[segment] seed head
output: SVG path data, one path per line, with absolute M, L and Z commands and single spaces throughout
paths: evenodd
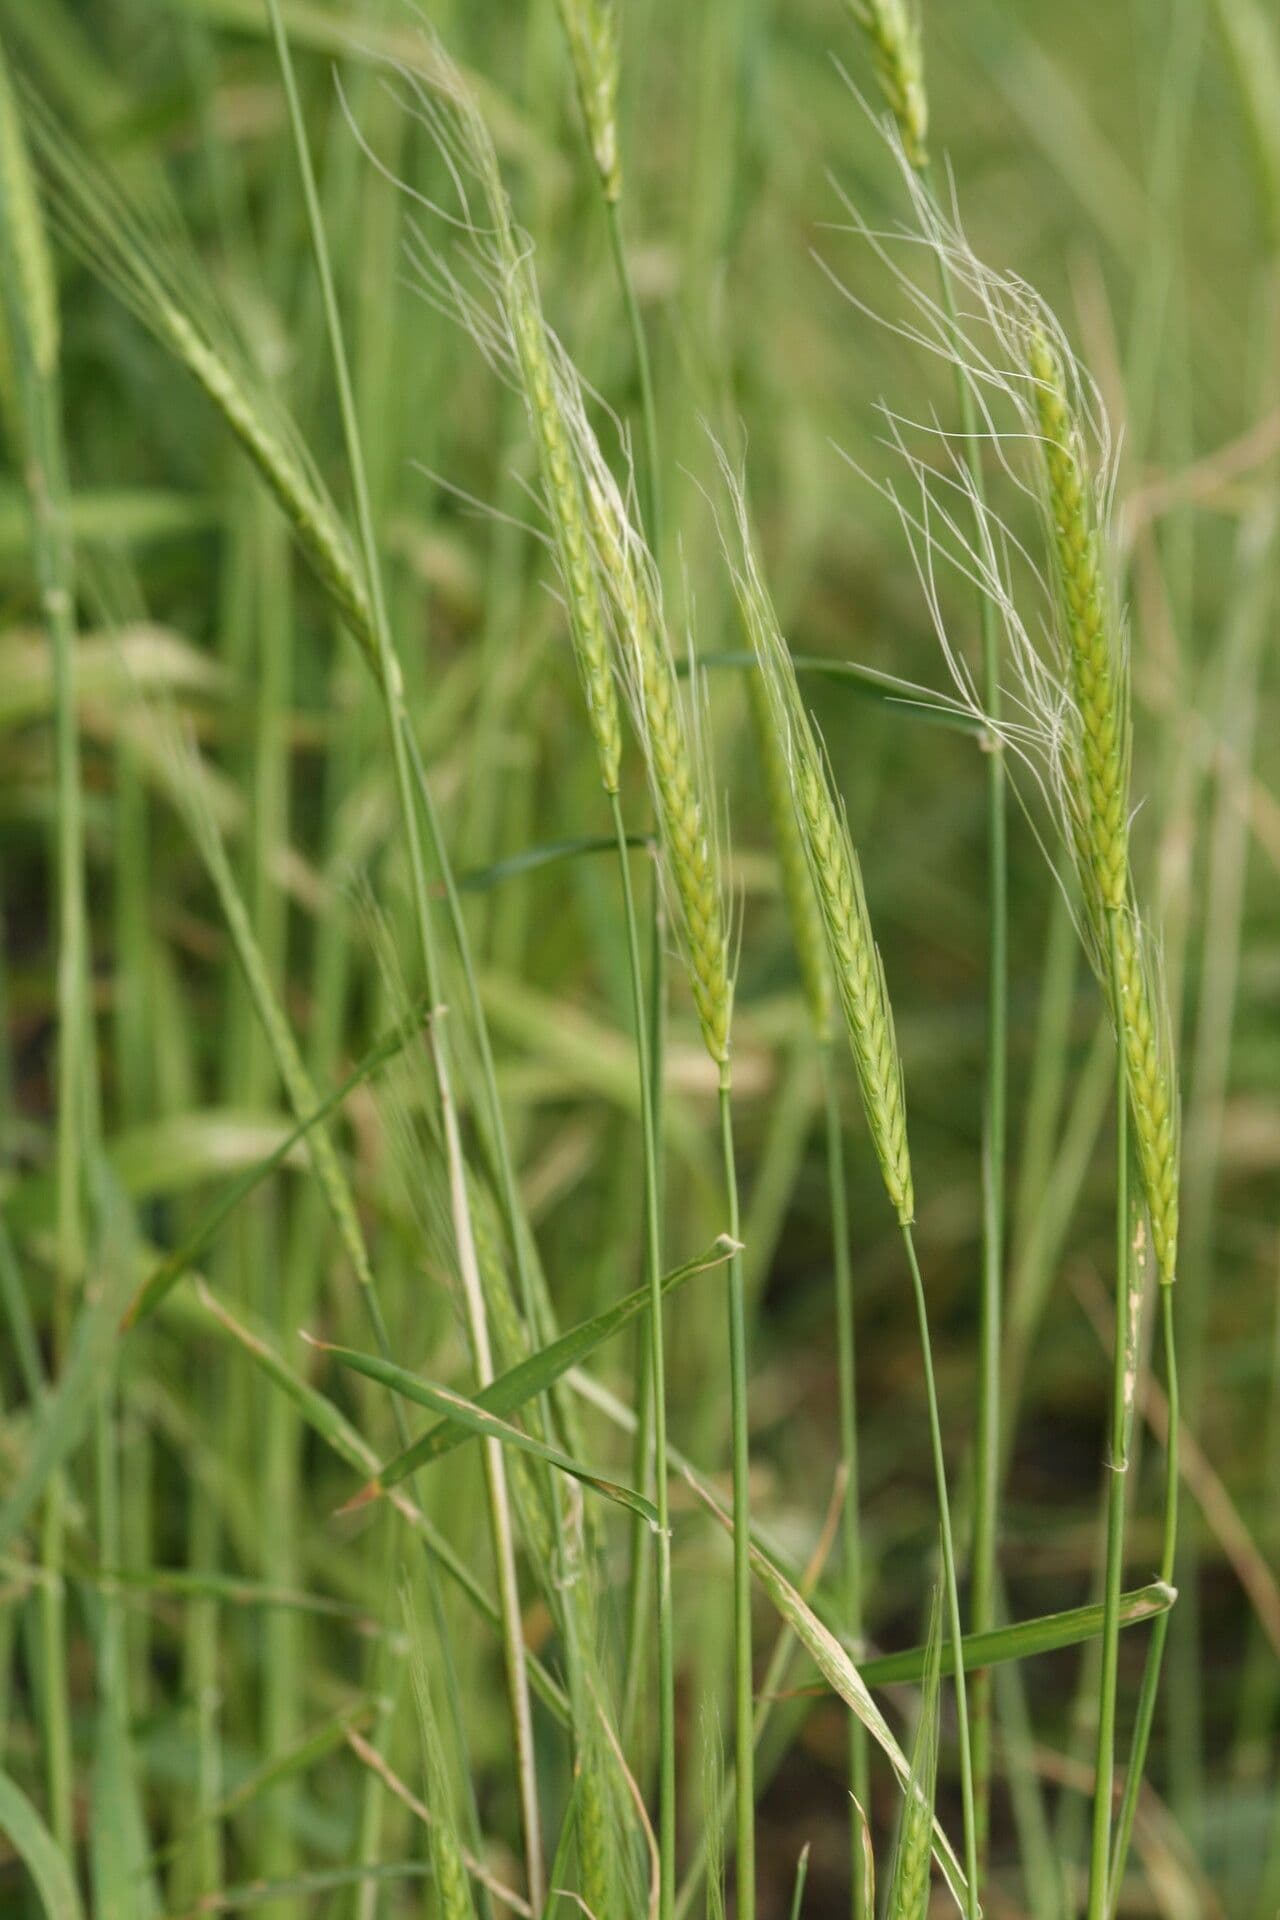
M 914 1217 L 914 1198 L 906 1126 L 902 1069 L 882 961 L 873 937 L 859 863 L 843 809 L 833 795 L 829 768 L 799 691 L 794 665 L 754 555 L 743 493 L 722 455 L 721 465 L 733 499 L 739 546 L 730 563 L 742 618 L 752 642 L 782 758 L 787 770 L 793 816 L 822 920 L 830 966 L 844 1016 L 869 1126 L 891 1203 L 904 1225 Z
M 928 105 L 924 79 L 920 26 L 908 0 L 849 0 L 850 10 L 870 42 L 880 88 L 893 113 L 908 160 L 917 170 L 927 163 Z
M 606 199 L 616 202 L 622 190 L 616 111 L 619 70 L 619 38 L 616 0 L 559 0 L 559 10 L 570 53 L 581 110 L 593 156 Z
M 33 367 L 41 380 L 49 380 L 57 367 L 59 334 L 56 285 L 33 173 L 15 92 L 3 51 L 0 47 L 0 257 L 9 286 L 5 295 L 11 336 L 24 338 Z

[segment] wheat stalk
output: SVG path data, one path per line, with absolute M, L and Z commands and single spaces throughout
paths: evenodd
M 51 378 L 58 364 L 59 326 L 55 278 L 47 244 L 37 191 L 14 89 L 6 62 L 0 57 L 0 193 L 3 199 L 8 256 L 16 283 L 13 296 L 22 309 L 24 337 L 37 375 L 44 382 Z

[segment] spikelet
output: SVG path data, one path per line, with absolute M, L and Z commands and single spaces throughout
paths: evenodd
M 850 11 L 870 41 L 878 82 L 893 114 L 907 157 L 914 168 L 923 168 L 927 162 L 928 105 L 924 79 L 920 26 L 909 0 L 848 0 Z
M 725 1077 L 728 1073 L 733 991 L 715 824 L 697 709 L 690 715 L 683 701 L 666 625 L 657 568 L 587 420 L 571 367 L 561 367 L 567 415 L 573 426 L 598 564 L 607 590 L 626 685 L 645 760 L 662 847 L 671 909 L 706 1049 Z
M 461 77 L 438 42 L 432 41 L 432 87 L 419 76 L 401 72 L 409 107 L 433 135 L 450 169 L 464 211 L 451 223 L 464 229 L 469 271 L 481 289 L 478 297 L 416 230 L 409 253 L 426 297 L 467 327 L 490 362 L 516 386 L 522 396 L 537 455 L 540 484 L 568 613 L 572 643 L 604 789 L 610 794 L 618 790 L 621 755 L 621 726 L 604 615 L 572 444 L 562 410 L 558 368 L 562 355 L 543 313 L 529 240 L 516 223 L 488 129 Z M 488 214 L 483 228 L 469 211 L 468 182 L 479 187 Z
M 1065 709 L 1070 723 L 1061 759 L 1064 802 L 1091 935 L 1089 944 L 1123 1046 L 1133 1129 L 1159 1276 L 1168 1285 L 1176 1276 L 1179 1170 L 1171 1043 L 1165 1020 L 1153 1010 L 1162 1002 L 1154 972 L 1144 959 L 1141 925 L 1131 903 L 1128 833 L 1130 739 L 1127 648 L 1112 606 L 1094 503 L 1099 496 L 1089 472 L 1084 439 L 1062 360 L 1047 331 L 1033 320 L 1026 339 L 1027 373 L 1033 389 L 1060 625 L 1070 666 L 1072 698 Z M 1110 966 L 1110 939 L 1116 944 L 1116 984 Z
M 292 451 L 287 436 L 276 433 L 233 365 L 207 342 L 186 315 L 167 301 L 156 308 L 157 331 L 203 389 L 256 467 L 284 512 L 307 562 L 371 664 L 376 662 L 376 636 L 369 597 L 350 539 L 331 501 Z
M 619 72 L 619 35 L 617 0 L 559 0 L 559 11 L 571 57 L 580 106 L 592 153 L 606 199 L 613 203 L 620 197 L 622 184 L 616 113 Z
M 1127 907 L 1116 916 L 1115 927 L 1121 1009 L 1112 1009 L 1125 1047 L 1127 1080 L 1134 1135 L 1159 1279 L 1167 1286 L 1176 1279 L 1179 1208 L 1179 1146 L 1171 1040 L 1165 1003 L 1155 968 L 1144 953 L 1142 924 Z
M 184 245 L 175 216 L 165 229 L 131 203 L 119 184 L 76 149 L 43 109 L 33 121 L 57 219 L 68 240 L 196 381 L 258 471 L 284 513 L 303 556 L 372 668 L 377 658 L 375 631 L 367 585 L 346 527 L 309 458 L 300 436 L 252 370 L 249 356 L 201 276 L 199 266 Z
M 11 336 L 23 340 L 37 376 L 43 381 L 51 379 L 57 366 L 59 335 L 56 284 L 24 131 L 8 66 L 0 46 L 0 254 L 8 287 L 3 299 L 10 309 Z
M 793 663 L 753 553 L 744 496 L 723 454 L 720 463 L 731 494 L 740 545 L 729 562 L 743 622 L 752 642 L 789 781 L 792 810 L 823 922 L 829 959 L 857 1070 L 865 1111 L 889 1198 L 902 1224 L 914 1217 L 914 1197 L 907 1136 L 902 1068 L 882 963 L 871 928 L 859 863 L 842 809 L 833 797 L 827 764 L 801 697 Z
M 1091 482 L 1061 358 L 1043 329 L 1033 324 L 1027 340 L 1027 370 L 1032 385 L 1054 552 L 1055 571 L 1078 720 L 1078 771 L 1083 777 L 1080 814 L 1087 857 L 1092 864 L 1096 891 L 1104 908 L 1117 909 L 1125 903 L 1128 881 L 1127 831 L 1129 739 L 1124 648 L 1118 639 L 1103 577 Z
M 1126 630 L 1114 585 L 1110 518 L 1116 466 L 1102 395 L 1072 356 L 1061 327 L 1043 300 L 1022 281 L 987 268 L 904 163 L 920 226 L 958 291 L 959 322 L 916 284 L 861 222 L 860 231 L 897 275 L 916 318 L 899 330 L 932 352 L 953 360 L 968 383 L 989 449 L 1013 483 L 1040 506 L 1047 552 L 1040 566 L 974 490 L 964 450 L 934 433 L 945 462 L 933 465 L 909 444 L 912 424 L 887 413 L 891 436 L 919 487 L 921 506 L 913 511 L 887 487 L 909 536 L 930 612 L 961 700 L 1010 749 L 1011 761 L 1030 771 L 1052 809 L 1083 905 L 1076 922 L 1124 1048 L 1134 1135 L 1160 1280 L 1169 1285 L 1176 1275 L 1179 1171 L 1176 1076 L 1170 1027 L 1161 983 L 1134 902 L 1128 843 L 1130 753 L 1129 662 Z M 1014 680 L 999 724 L 984 713 L 967 667 L 950 646 L 937 581 L 946 566 L 991 597 L 1002 625 Z M 1120 993 L 1113 992 L 1111 950 L 1114 937 Z M 976 532 L 962 530 L 969 514 Z
M 830 1039 L 833 1013 L 833 991 L 822 920 L 794 810 L 787 762 L 774 721 L 769 696 L 760 674 L 748 675 L 748 697 L 791 932 L 807 1006 L 816 1037 L 823 1043 Z

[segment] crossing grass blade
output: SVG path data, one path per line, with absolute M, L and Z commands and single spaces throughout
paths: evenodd
M 1043 1616 L 962 1638 L 964 1671 L 977 1671 L 1002 1663 L 1023 1660 L 1093 1640 L 1103 1632 L 1104 1609 L 1101 1604 L 1091 1604 Z M 921 1682 L 926 1670 L 928 1647 L 921 1645 L 861 1662 L 860 1671 L 868 1686 Z M 1140 1625 L 1167 1613 L 1177 1599 L 1176 1590 L 1161 1580 L 1121 1595 L 1120 1626 Z M 955 1652 L 949 1642 L 942 1643 L 939 1672 L 945 1677 L 954 1671 Z
M 903 1790 L 909 1786 L 912 1769 L 889 1725 L 873 1699 L 862 1673 L 841 1644 L 757 1542 L 750 1542 L 751 1568 L 780 1616 L 795 1633 L 828 1684 L 859 1719 L 885 1755 Z M 958 1907 L 964 1907 L 966 1880 L 952 1844 L 935 1818 L 932 1824 L 932 1848 Z M 723 1527 L 730 1528 L 731 1520 L 712 1493 L 693 1476 L 685 1475 L 695 1494 Z
M 498 1378 L 474 1397 L 474 1407 L 498 1416 L 514 1413 L 549 1389 L 557 1380 L 647 1311 L 651 1300 L 646 1286 L 635 1289 L 610 1309 L 577 1326 Z M 429 1430 L 382 1469 L 351 1505 L 376 1497 L 398 1484 L 418 1467 L 437 1459 L 470 1437 L 469 1429 L 458 1420 L 446 1420 Z M 663 1296 L 676 1292 L 693 1276 L 713 1270 L 730 1258 L 732 1243 L 722 1235 L 706 1253 L 663 1276 Z
M 608 1499 L 629 1509 L 654 1527 L 659 1523 L 655 1506 L 634 1490 L 597 1474 L 569 1455 L 496 1417 L 472 1399 L 427 1381 L 380 1357 L 304 1336 L 309 1343 L 341 1364 L 373 1380 L 405 1398 L 436 1413 L 447 1416 L 471 1437 L 492 1440 L 527 1454 L 568 1475 Z
M 83 1910 L 71 1867 L 29 1799 L 7 1774 L 0 1772 L 0 1828 L 33 1880 L 46 1920 L 84 1920 Z

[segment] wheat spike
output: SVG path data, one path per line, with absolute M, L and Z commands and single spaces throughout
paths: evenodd
M 11 77 L 0 47 L 0 220 L 3 224 L 7 270 L 12 272 L 15 283 L 9 297 L 21 308 L 23 336 L 37 375 L 43 382 L 52 378 L 58 362 L 59 332 L 56 283 L 39 206 L 38 196 Z
M 1123 906 L 1127 889 L 1128 721 L 1122 650 L 1114 634 L 1093 512 L 1093 492 L 1061 360 L 1043 329 L 1033 326 L 1028 339 L 1028 368 L 1032 381 L 1053 537 L 1058 585 L 1079 726 L 1079 753 L 1086 789 L 1085 836 L 1100 899 L 1109 910 Z
M 622 662 L 646 762 L 677 929 L 705 1045 L 714 1062 L 728 1070 L 733 991 L 711 805 L 694 730 L 690 727 L 668 638 L 655 566 L 580 409 L 574 416 L 596 551 L 613 609 Z
M 619 41 L 617 0 L 559 0 L 559 11 L 571 57 L 582 116 L 604 194 L 611 203 L 620 197 L 622 184 L 616 111 L 619 71 Z
M 768 692 L 759 673 L 748 676 L 748 696 L 787 911 L 804 993 L 815 1035 L 823 1043 L 830 1038 L 833 1012 L 833 990 L 821 915 L 793 805 L 788 766 L 774 722 Z
M 848 0 L 851 13 L 870 41 L 878 82 L 894 116 L 907 158 L 915 169 L 923 168 L 927 161 L 928 105 L 924 79 L 922 46 L 919 23 L 907 0 Z
M 792 809 L 824 927 L 828 955 L 856 1066 L 866 1115 L 889 1197 L 901 1223 L 914 1217 L 914 1195 L 907 1136 L 902 1069 L 882 961 L 874 940 L 858 860 L 843 811 L 832 795 L 827 764 L 800 694 L 793 663 L 755 559 L 742 490 L 722 456 L 722 469 L 731 492 L 741 548 L 730 562 L 741 614 L 751 639 L 789 781 Z

